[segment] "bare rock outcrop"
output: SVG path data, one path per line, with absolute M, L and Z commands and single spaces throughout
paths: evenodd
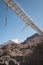
M 9 44 L 4 45 L 0 47 L 0 65 L 43 65 L 43 36 L 36 34 L 26 39 L 23 43 L 19 44 L 13 43 L 15 42 L 10 41 L 6 42 Z M 11 43 L 9 43 L 9 42 L 10 42 Z

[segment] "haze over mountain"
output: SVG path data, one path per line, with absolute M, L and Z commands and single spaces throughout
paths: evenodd
M 36 33 L 37 34 L 32 35 L 32 36 L 27 38 L 25 41 L 20 44 L 18 44 L 10 40 L 7 42 L 5 42 L 5 44 L 1 46 L 0 47 L 0 65 L 43 65 L 43 36 L 40 35 Z

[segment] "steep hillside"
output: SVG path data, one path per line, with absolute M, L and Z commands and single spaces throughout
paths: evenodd
M 43 42 L 43 36 L 36 33 L 36 34 L 33 35 L 27 38 L 22 44 L 35 44 Z
M 12 42 L 11 40 L 7 42 L 3 45 L 0 46 L 0 65 L 43 65 L 43 36 L 36 34 L 35 34 L 32 36 L 27 38 L 23 43 L 19 44 Z

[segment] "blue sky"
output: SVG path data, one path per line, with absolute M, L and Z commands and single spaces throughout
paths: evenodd
M 28 26 L 26 27 L 24 31 L 21 32 L 22 28 L 27 24 L 25 23 L 24 23 L 22 19 L 14 12 L 8 7 L 8 18 L 7 27 L 6 28 L 4 27 L 6 14 L 5 11 L 6 13 L 6 5 L 0 0 L 1 1 L 0 4 L 0 44 L 5 42 L 9 40 L 15 39 L 24 40 L 28 37 L 34 34 L 35 33 L 37 32 Z M 43 0 L 15 0 L 15 1 L 19 3 L 24 10 L 35 22 L 43 31 Z M 14 1 L 14 0 L 13 0 L 13 1 Z

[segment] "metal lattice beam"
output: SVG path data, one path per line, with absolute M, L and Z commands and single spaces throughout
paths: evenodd
M 24 11 L 21 7 L 19 7 L 16 3 L 11 0 L 3 0 L 15 13 L 21 17 L 23 21 L 27 23 L 27 25 L 28 25 L 35 30 L 40 34 L 43 35 L 42 29 L 41 31 L 40 29 L 33 21 Z

